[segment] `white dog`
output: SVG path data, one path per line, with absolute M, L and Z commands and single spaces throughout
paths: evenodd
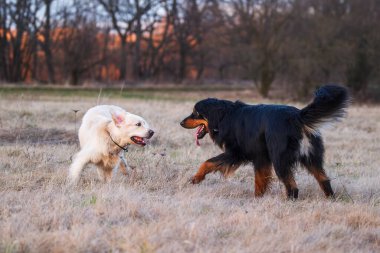
M 79 179 L 81 172 L 86 164 L 91 163 L 96 164 L 99 177 L 104 181 L 109 182 L 112 176 L 112 170 L 118 166 L 126 173 L 128 166 L 124 157 L 124 151 L 129 144 L 146 145 L 146 140 L 152 137 L 154 133 L 150 128 L 147 122 L 141 117 L 127 112 L 123 109 L 119 107 L 111 105 L 100 105 L 92 108 L 87 111 L 84 116 L 78 133 L 81 149 L 76 155 L 73 162 L 70 167 L 69 172 L 69 183 L 76 184 Z

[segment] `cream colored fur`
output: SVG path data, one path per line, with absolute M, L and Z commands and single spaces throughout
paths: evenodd
M 98 174 L 101 180 L 108 182 L 111 180 L 113 169 L 119 166 L 125 174 L 128 167 L 124 155 L 124 151 L 113 142 L 112 139 L 122 147 L 135 143 L 131 139 L 132 135 L 143 138 L 151 138 L 149 131 L 151 130 L 147 122 L 141 117 L 127 112 L 123 109 L 119 107 L 111 105 L 99 105 L 88 110 L 85 114 L 82 120 L 78 135 L 80 143 L 80 150 L 75 156 L 73 162 L 70 167 L 68 179 L 71 184 L 76 184 L 84 167 L 89 163 L 94 163 L 97 167 Z

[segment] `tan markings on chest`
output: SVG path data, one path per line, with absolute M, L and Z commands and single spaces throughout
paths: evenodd
M 104 168 L 105 169 L 110 169 L 112 170 L 116 165 L 119 159 L 119 156 L 117 155 L 110 155 L 108 156 L 102 156 L 100 161 L 96 164 L 99 166 Z

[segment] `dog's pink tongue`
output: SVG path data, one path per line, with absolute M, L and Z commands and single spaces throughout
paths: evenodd
M 196 145 L 199 146 L 200 146 L 200 143 L 197 136 L 196 137 Z
M 197 130 L 195 134 L 196 145 L 199 146 L 200 146 L 200 143 L 198 138 L 198 134 L 201 132 L 203 127 L 201 125 Z

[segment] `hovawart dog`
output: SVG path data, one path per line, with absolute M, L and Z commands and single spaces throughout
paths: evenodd
M 293 174 L 296 166 L 300 164 L 308 170 L 315 178 L 327 197 L 333 197 L 334 193 L 323 166 L 324 156 L 324 147 L 320 128 L 342 118 L 345 114 L 350 101 L 350 97 L 346 88 L 335 85 L 325 85 L 318 90 L 312 103 L 302 109 L 284 105 L 249 105 L 239 101 L 234 102 L 212 98 L 202 100 L 195 104 L 193 112 L 180 123 L 182 127 L 190 129 L 199 127 L 196 133 L 196 142 L 207 134 L 224 152 L 219 155 L 204 162 L 192 179 L 192 183 L 197 184 L 204 180 L 208 173 L 219 171 L 227 175 L 238 169 L 240 165 L 250 163 L 254 165 L 255 173 L 255 195 L 259 197 L 265 193 L 272 180 L 272 167 L 279 178 L 285 186 L 288 198 L 294 199 L 298 198 L 298 188 Z
M 108 182 L 111 180 L 112 172 L 115 167 L 120 166 L 120 169 L 126 173 L 128 166 L 124 157 L 124 150 L 130 144 L 134 144 L 142 146 L 146 146 L 146 140 L 151 138 L 155 132 L 149 126 L 147 122 L 141 117 L 130 113 L 119 107 L 111 105 L 99 105 L 88 110 L 83 117 L 79 132 L 80 151 L 76 155 L 70 167 L 68 180 L 72 184 L 76 184 L 80 177 L 81 172 L 88 162 L 96 165 L 98 174 L 101 180 Z

